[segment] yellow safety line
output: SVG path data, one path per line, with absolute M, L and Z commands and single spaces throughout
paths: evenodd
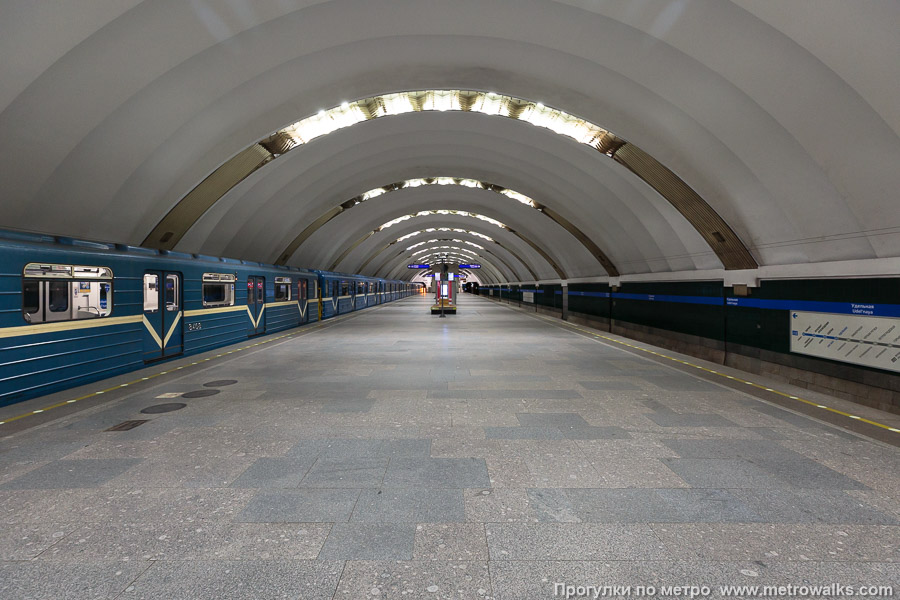
M 0 421 L 0 426 L 30 416 L 43 413 L 50 410 L 64 406 L 145 381 L 182 369 L 186 366 L 191 366 L 252 348 L 286 338 L 304 334 L 309 334 L 320 328 L 334 325 L 349 318 L 359 316 L 358 312 L 334 317 L 326 321 L 320 321 L 313 325 L 302 330 L 282 335 L 242 347 L 226 351 L 220 354 L 202 359 L 194 362 L 157 373 L 148 375 L 132 381 L 61 402 L 22 414 Z M 387 306 L 383 304 L 378 306 Z
M 713 374 L 730 380 L 739 382 L 793 400 L 862 422 L 896 433 L 900 433 L 900 429 L 896 428 L 811 401 L 787 393 L 711 369 L 671 356 L 612 338 L 608 336 L 596 333 L 565 321 L 555 321 L 542 316 L 534 315 L 529 315 L 557 325 L 562 324 L 568 327 L 608 341 L 663 358 Z

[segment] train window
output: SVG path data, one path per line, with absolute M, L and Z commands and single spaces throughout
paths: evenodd
M 287 277 L 276 277 L 275 280 L 274 294 L 276 302 L 283 301 L 291 301 L 291 278 Z
M 74 273 L 74 277 L 79 278 L 85 278 L 108 279 L 112 278 L 112 273 L 110 269 L 105 267 L 97 267 L 73 266 Z
M 35 280 L 25 280 L 23 284 L 23 313 L 27 315 L 33 315 L 39 312 L 41 308 L 40 303 L 40 282 Z
M 111 299 L 111 283 L 98 281 L 85 281 L 61 282 L 57 281 L 47 284 L 51 287 L 56 284 L 71 285 L 71 296 L 73 300 L 72 317 L 78 319 L 103 317 L 107 316 L 112 312 Z M 51 298 L 49 302 L 50 310 L 53 311 L 54 304 L 51 290 Z M 58 312 L 68 311 L 67 307 Z
M 23 270 L 23 317 L 27 323 L 36 323 L 105 317 L 112 313 L 112 270 L 106 267 L 79 266 L 30 263 Z
M 349 286 L 347 281 L 343 280 L 340 283 L 341 286 L 340 291 L 340 296 L 347 296 L 349 293 Z
M 234 283 L 228 284 L 222 283 L 216 284 L 208 283 L 202 285 L 203 306 L 208 307 L 230 306 L 234 305 Z
M 159 307 L 158 290 L 159 281 L 158 275 L 154 274 L 145 274 L 143 280 L 143 306 L 144 312 L 153 312 L 157 311 Z
M 175 274 L 167 274 L 166 279 L 165 298 L 167 312 L 177 312 L 180 308 L 179 276 Z
M 234 306 L 236 276 L 232 274 L 208 273 L 204 273 L 202 287 L 202 303 L 204 307 L 209 307 Z
M 53 281 L 48 283 L 48 303 L 50 311 L 56 313 L 64 312 L 68 311 L 69 305 L 69 282 L 59 281 Z

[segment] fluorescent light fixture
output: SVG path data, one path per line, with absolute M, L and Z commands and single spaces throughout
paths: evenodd
M 478 219 L 504 229 L 509 229 L 506 225 L 499 221 L 490 217 L 476 213 L 465 211 L 446 209 L 436 209 L 432 210 L 424 210 L 413 214 L 403 215 L 385 223 L 376 229 L 376 231 L 381 231 L 392 226 L 412 218 L 437 215 L 458 216 L 473 218 Z
M 277 132 L 289 135 L 297 146 L 337 130 L 366 120 L 415 112 L 444 111 L 472 112 L 524 121 L 599 149 L 601 138 L 609 132 L 595 124 L 560 110 L 523 99 L 495 93 L 470 90 L 417 90 L 382 95 L 349 102 L 343 102 L 337 107 L 319 111 L 316 115 L 300 120 Z

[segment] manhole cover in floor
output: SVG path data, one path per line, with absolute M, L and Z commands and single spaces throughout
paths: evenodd
M 203 384 L 204 387 L 212 388 L 228 386 L 232 385 L 237 383 L 237 380 L 225 379 L 227 380 L 219 380 L 208 382 Z
M 181 395 L 184 398 L 198 398 L 210 396 L 220 393 L 220 390 L 214 389 L 207 389 L 203 390 L 198 390 L 187 392 Z
M 183 403 L 165 403 L 163 404 L 154 405 L 141 410 L 141 413 L 148 414 L 164 413 L 179 410 L 187 406 Z

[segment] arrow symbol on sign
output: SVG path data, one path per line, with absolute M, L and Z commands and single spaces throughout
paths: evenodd
M 798 318 L 798 317 L 797 313 L 793 313 L 793 315 L 792 315 L 794 319 Z

